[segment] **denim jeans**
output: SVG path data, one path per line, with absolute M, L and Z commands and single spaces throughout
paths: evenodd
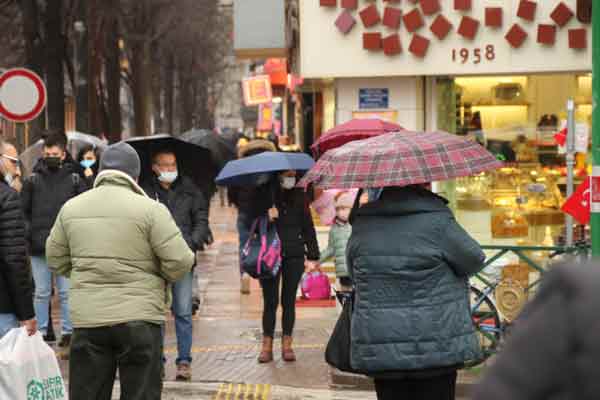
M 191 353 L 193 328 L 192 315 L 193 272 L 191 271 L 185 275 L 183 279 L 175 283 L 172 290 L 173 296 L 172 311 L 174 316 L 177 341 L 178 356 L 176 360 L 176 365 L 185 362 L 190 364 L 192 360 Z
M 32 270 L 35 286 L 34 306 L 39 329 L 43 335 L 47 335 L 49 315 L 49 304 L 51 299 L 52 285 L 52 273 L 48 267 L 45 256 L 32 256 L 31 259 Z M 70 317 L 70 313 L 68 301 L 69 289 L 69 280 L 63 276 L 56 276 L 56 285 L 59 297 L 61 310 L 61 326 L 63 335 L 71 334 L 73 329 Z
M 1 338 L 14 328 L 15 328 L 19 327 L 19 323 L 15 315 L 13 314 L 0 314 L 0 338 Z

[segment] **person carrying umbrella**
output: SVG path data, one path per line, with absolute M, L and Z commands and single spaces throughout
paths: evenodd
M 195 252 L 203 249 L 209 238 L 208 203 L 199 187 L 187 176 L 179 174 L 176 152 L 168 147 L 154 152 L 152 159 L 152 170 L 154 175 L 142 183 L 142 187 L 148 196 L 164 205 L 168 208 L 190 249 Z M 172 311 L 174 315 L 178 349 L 176 380 L 189 381 L 192 376 L 191 363 L 192 359 L 191 354 L 193 327 L 192 319 L 193 311 L 193 271 L 188 271 L 184 277 L 173 285 L 172 292 L 173 298 Z
M 301 185 L 315 184 L 324 189 L 379 188 L 383 190 L 370 190 L 369 202 L 359 208 L 357 199 L 351 215 L 352 233 L 346 249 L 348 268 L 355 288 L 352 318 L 350 361 L 352 368 L 374 378 L 378 399 L 396 399 L 400 395 L 410 399 L 454 400 L 457 371 L 466 361 L 479 359 L 480 347 L 470 315 L 468 278 L 483 269 L 485 256 L 477 242 L 468 235 L 454 218 L 445 200 L 429 191 L 428 182 L 475 174 L 501 166 L 493 156 L 478 144 L 444 133 L 421 133 L 404 131 L 353 142 L 327 152 L 307 175 Z
M 77 157 L 77 161 L 81 169 L 80 174 L 89 188 L 93 188 L 94 181 L 98 173 L 99 167 L 100 162 L 99 161 L 100 156 L 99 152 L 99 148 L 94 145 L 90 144 L 82 147 L 79 151 Z
M 306 194 L 302 189 L 296 188 L 298 172 L 308 170 L 315 162 L 305 154 L 294 154 L 278 152 L 265 152 L 228 163 L 217 178 L 217 183 L 226 186 L 258 186 L 261 182 L 266 189 L 256 200 L 255 216 L 268 215 L 270 221 L 275 224 L 281 243 L 282 266 L 276 277 L 260 281 L 263 293 L 264 306 L 262 315 L 263 343 L 258 359 L 258 363 L 269 363 L 273 361 L 273 344 L 275 333 L 277 310 L 280 302 L 283 308 L 282 323 L 283 332 L 282 343 L 282 359 L 287 362 L 296 362 L 296 356 L 293 350 L 293 333 L 296 316 L 296 296 L 301 279 L 305 271 L 318 269 L 320 252 Z

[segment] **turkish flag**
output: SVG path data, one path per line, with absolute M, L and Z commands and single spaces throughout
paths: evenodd
M 565 146 L 567 138 L 567 128 L 564 128 L 564 129 L 554 135 L 554 138 L 557 144 L 561 146 Z
M 576 191 L 565 203 L 562 208 L 562 211 L 574 217 L 579 222 L 582 224 L 588 224 L 590 220 L 591 209 L 590 206 L 590 178 L 586 178 L 584 182 L 578 187 Z

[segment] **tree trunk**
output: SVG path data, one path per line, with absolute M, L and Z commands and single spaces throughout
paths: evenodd
M 43 43 L 39 30 L 40 16 L 36 0 L 23 0 L 18 3 L 21 9 L 23 24 L 23 32 L 25 40 L 26 63 L 26 67 L 36 72 L 41 78 L 45 77 L 43 64 L 44 60 Z M 28 137 L 23 137 L 19 140 L 20 144 L 27 145 L 33 143 L 39 139 L 45 127 L 45 114 L 43 113 L 29 124 L 29 128 L 27 133 Z
M 180 71 L 179 75 L 180 79 L 179 90 L 180 110 L 180 128 L 181 132 L 185 132 L 193 128 L 193 119 L 194 115 L 193 102 L 193 84 L 189 78 L 186 71 Z
M 150 64 L 150 44 L 146 41 L 140 41 L 131 45 L 131 49 L 132 89 L 134 106 L 135 136 L 146 136 L 152 134 L 152 117 L 153 113 L 152 84 L 152 68 Z
M 107 134 L 107 138 L 111 144 L 122 140 L 122 113 L 120 100 L 121 82 L 120 50 L 119 45 L 119 31 L 117 18 L 111 15 L 116 14 L 116 7 L 119 0 L 111 0 L 111 6 L 110 10 L 111 14 L 110 20 L 107 24 L 106 41 L 106 55 L 105 62 L 107 99 L 108 109 L 108 122 L 109 128 Z
M 75 71 L 74 76 L 75 81 L 74 86 L 76 98 L 76 129 L 81 132 L 86 133 L 90 132 L 90 119 L 88 103 L 89 80 L 88 61 L 89 28 L 92 24 L 88 17 L 87 9 L 88 1 L 80 1 L 78 5 L 77 16 L 78 21 L 85 21 L 86 30 L 82 32 L 74 31 L 74 67 Z
M 64 74 L 63 62 L 65 59 L 65 39 L 62 30 L 62 0 L 47 0 L 45 21 L 46 43 L 46 75 L 48 94 L 48 125 L 51 129 L 55 129 L 65 132 L 65 107 Z
M 175 83 L 175 66 L 174 57 L 172 53 L 167 54 L 167 64 L 165 68 L 165 92 L 164 90 L 165 96 L 164 102 L 165 108 L 165 116 L 167 127 L 168 132 L 175 135 L 174 126 L 174 105 Z
M 101 56 L 100 58 L 101 49 L 99 45 L 100 41 L 98 39 L 100 35 L 99 22 L 98 4 L 97 0 L 88 0 L 88 19 L 89 23 L 88 36 L 88 74 L 89 78 L 88 91 L 88 97 L 87 97 L 90 121 L 89 132 L 94 135 L 100 135 L 102 132 L 102 111 L 99 99 L 99 83 L 101 71 Z

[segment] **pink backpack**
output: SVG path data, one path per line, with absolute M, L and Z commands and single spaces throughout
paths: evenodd
M 331 296 L 331 287 L 330 283 L 329 278 L 326 274 L 320 271 L 316 271 L 314 272 L 305 274 L 301 286 L 302 297 L 312 300 L 320 300 L 329 299 Z

